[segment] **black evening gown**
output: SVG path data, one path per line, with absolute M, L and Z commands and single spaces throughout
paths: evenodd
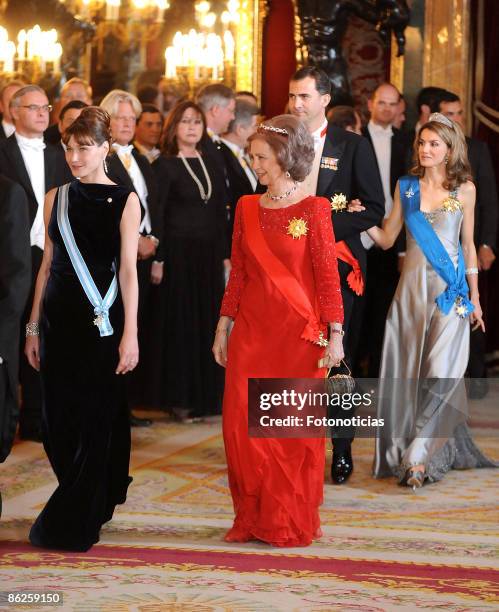
M 217 365 L 211 352 L 224 286 L 223 259 L 229 257 L 226 239 L 225 188 L 211 158 L 203 158 L 212 184 L 212 195 L 206 204 L 201 198 L 199 189 L 179 157 L 166 158 L 161 156 L 153 165 L 161 189 L 166 191 L 164 215 L 164 281 L 156 290 L 156 299 L 152 301 L 153 312 L 150 321 L 150 341 L 154 359 L 147 369 L 150 374 L 149 403 L 172 409 L 180 409 L 192 417 L 221 413 L 221 403 L 223 391 L 223 368 Z M 208 186 L 198 158 L 188 158 L 188 162 L 206 190 Z
M 43 299 L 40 323 L 40 339 L 41 375 L 43 396 L 42 425 L 44 446 L 59 484 L 30 530 L 31 544 L 43 547 L 76 551 L 85 551 L 98 541 L 101 525 L 111 519 L 116 504 L 124 503 L 129 483 L 130 431 L 123 377 L 114 374 L 119 360 L 118 350 L 123 328 L 123 308 L 119 293 L 110 310 L 110 321 L 114 331 L 113 336 L 101 337 L 94 323 L 93 307 L 86 296 L 69 258 L 57 224 L 57 199 L 56 195 L 48 230 L 53 246 L 53 259 Z M 107 292 L 113 276 L 112 263 L 118 260 L 120 251 L 120 221 L 130 191 L 121 185 L 85 184 L 73 180 L 69 190 L 69 218 L 77 245 L 102 296 Z

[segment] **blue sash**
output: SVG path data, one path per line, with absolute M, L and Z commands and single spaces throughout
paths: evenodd
M 109 288 L 103 299 L 77 246 L 72 230 L 69 219 L 68 210 L 68 198 L 69 182 L 58 189 L 58 201 L 57 220 L 59 229 L 68 254 L 75 271 L 88 299 L 94 308 L 94 313 L 96 317 L 93 322 L 98 328 L 101 337 L 113 335 L 114 332 L 109 319 L 109 310 L 117 297 L 118 287 L 114 262 L 113 267 L 114 276 Z
M 458 252 L 458 263 L 456 268 L 433 228 L 420 209 L 420 195 L 419 178 L 410 176 L 404 176 L 399 179 L 400 195 L 406 225 L 423 253 L 436 272 L 447 283 L 447 288 L 436 299 L 437 306 L 444 314 L 448 314 L 455 303 L 458 315 L 463 317 L 467 316 L 473 311 L 474 307 L 468 299 L 468 286 L 465 276 L 465 265 L 460 242 Z

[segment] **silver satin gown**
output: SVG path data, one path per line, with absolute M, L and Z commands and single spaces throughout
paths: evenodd
M 426 465 L 426 476 L 431 481 L 438 481 L 451 469 L 495 466 L 477 448 L 466 425 L 467 401 L 463 378 L 468 363 L 470 326 L 468 317 L 462 319 L 453 308 L 446 316 L 437 307 L 435 298 L 446 289 L 446 284 L 434 270 L 407 229 L 407 245 L 404 266 L 386 323 L 380 371 L 380 390 L 377 416 L 385 419 L 385 424 L 376 440 L 376 449 L 373 470 L 376 478 L 394 475 L 402 479 L 408 467 L 421 464 Z M 448 212 L 442 208 L 431 213 L 424 213 L 456 266 L 462 217 L 462 211 Z

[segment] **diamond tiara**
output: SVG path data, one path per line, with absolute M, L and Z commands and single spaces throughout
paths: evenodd
M 258 128 L 258 130 L 270 131 L 281 134 L 288 136 L 288 132 L 286 129 L 272 126 L 263 124 L 261 124 Z
M 454 127 L 454 123 L 447 117 L 441 113 L 437 112 L 430 114 L 428 121 L 431 122 L 435 122 L 443 124 L 453 129 Z

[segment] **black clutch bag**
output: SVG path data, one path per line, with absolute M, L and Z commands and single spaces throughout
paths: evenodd
M 343 359 L 342 361 L 347 373 L 341 372 L 335 374 L 331 374 L 332 370 L 338 368 L 331 368 L 329 369 L 325 379 L 325 389 L 327 393 L 331 395 L 334 394 L 341 395 L 353 393 L 356 385 L 355 380 L 351 375 L 351 371 Z

